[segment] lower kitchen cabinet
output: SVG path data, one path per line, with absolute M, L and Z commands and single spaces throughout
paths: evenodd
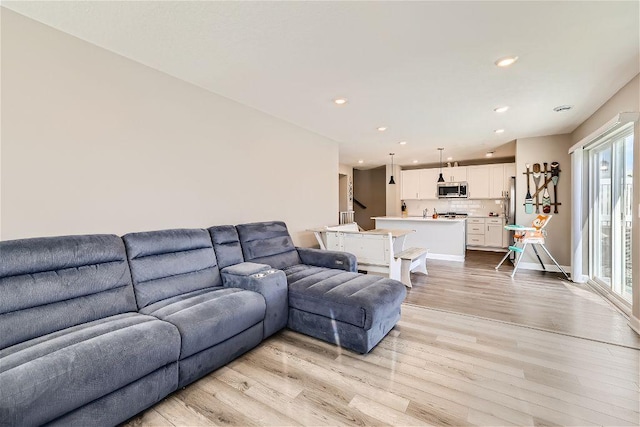
M 467 218 L 467 246 L 485 246 L 485 218 Z
M 503 236 L 504 236 L 504 218 L 497 218 L 492 217 L 488 218 L 467 218 L 467 246 L 479 249 L 485 248 L 488 250 L 506 247 Z
M 501 219 L 495 219 L 491 218 L 487 220 L 485 235 L 485 246 L 498 247 L 503 247 L 503 233 L 504 227 L 503 223 Z M 498 224 L 493 223 L 489 223 L 488 221 L 493 221 L 495 220 L 499 220 Z

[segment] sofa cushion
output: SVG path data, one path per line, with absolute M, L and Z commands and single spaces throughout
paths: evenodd
M 289 234 L 285 223 L 277 221 L 275 222 L 265 222 L 236 225 L 245 261 L 266 264 L 278 269 L 282 269 L 293 265 L 300 264 L 300 259 L 297 251 Z
M 18 344 L 0 351 L 0 420 L 10 425 L 35 425 L 44 423 L 119 389 L 162 367 L 177 361 L 180 348 L 180 336 L 175 326 L 152 317 L 134 313 L 127 313 L 114 316 L 79 325 Z M 174 364 L 174 382 L 177 388 L 178 374 Z
M 138 307 L 142 308 L 159 301 L 196 290 L 215 287 L 222 284 L 212 243 L 208 231 L 200 229 L 176 229 L 146 232 L 132 233 L 123 236 L 131 268 L 131 273 Z
M 289 288 L 289 306 L 304 312 L 316 314 L 350 324 L 366 330 L 388 318 L 393 313 L 399 312 L 400 306 L 406 295 L 406 291 L 403 283 L 380 276 L 367 275 L 339 270 L 300 264 L 285 269 Z
M 217 260 L 219 268 L 222 269 L 226 267 L 244 262 L 244 259 L 237 231 L 234 225 L 223 225 L 211 227 L 208 230 L 210 234 Z
M 214 288 L 194 291 L 157 302 L 142 309 L 141 313 L 148 314 L 171 323 L 179 329 L 182 339 L 180 359 L 186 358 L 236 335 L 262 321 L 265 316 L 266 306 L 264 298 L 259 293 L 233 288 Z
M 122 313 L 137 311 L 124 245 L 121 239 L 114 235 L 82 235 L 0 241 L 0 349 L 47 334 L 80 324 Z

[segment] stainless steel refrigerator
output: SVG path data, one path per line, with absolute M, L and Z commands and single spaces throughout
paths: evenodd
M 504 211 L 505 221 L 507 225 L 516 224 L 516 197 L 515 176 L 509 177 L 509 183 L 503 206 L 504 206 Z M 511 246 L 513 243 L 513 231 L 509 231 L 508 241 Z M 512 262 L 515 257 L 515 252 L 511 258 Z

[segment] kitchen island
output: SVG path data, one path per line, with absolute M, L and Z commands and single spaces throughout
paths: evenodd
M 373 217 L 376 229 L 412 230 L 416 232 L 407 235 L 403 248 L 420 247 L 428 249 L 427 258 L 464 262 L 465 257 L 466 241 L 466 218 L 444 218 L 440 217 L 436 219 L 419 217 L 387 217 Z

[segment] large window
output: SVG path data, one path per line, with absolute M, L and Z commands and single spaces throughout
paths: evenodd
M 633 194 L 633 126 L 627 125 L 614 134 L 601 139 L 588 147 L 590 187 L 589 191 L 590 221 L 590 278 L 615 295 L 630 303 L 632 294 L 632 253 L 631 242 Z

